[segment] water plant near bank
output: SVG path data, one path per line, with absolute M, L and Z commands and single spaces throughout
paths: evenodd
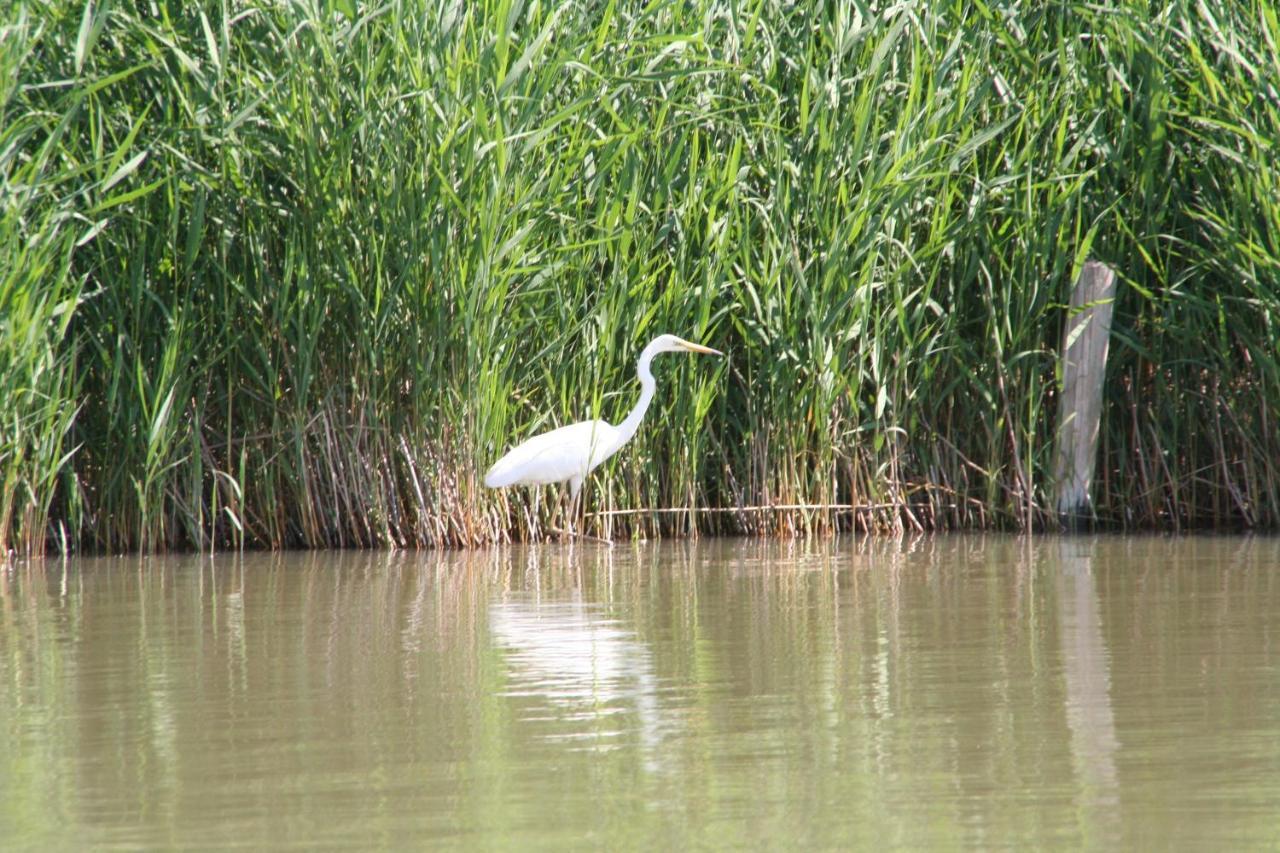
M 1072 279 L 1086 257 L 1105 259 L 1120 273 L 1094 499 L 1101 520 L 1133 527 L 1276 526 L 1280 459 L 1280 24 L 1270 2 L 968 3 L 477 2 L 18 2 L 0 14 L 0 544 L 7 549 L 443 545 L 528 536 L 540 527 L 530 495 L 486 493 L 479 475 L 513 439 L 587 417 L 614 418 L 634 402 L 634 359 L 648 338 L 669 331 L 727 352 L 718 373 L 665 365 L 688 389 L 655 402 L 652 429 L 598 472 L 589 495 L 587 530 L 610 536 L 694 531 L 784 533 L 836 528 L 1049 526 L 1057 353 Z

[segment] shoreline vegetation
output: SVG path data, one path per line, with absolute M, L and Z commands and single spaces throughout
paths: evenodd
M 717 367 L 659 364 L 655 405 L 636 439 L 586 485 L 586 533 L 610 537 L 914 528 L 1056 528 L 1051 499 L 1059 350 L 1073 278 L 1089 257 L 1109 263 L 1118 276 L 1092 500 L 1101 524 L 1129 529 L 1275 528 L 1280 520 L 1280 29 L 1273 3 L 872 3 L 854 2 L 390 2 L 17 2 L 0 11 L 0 542 L 5 552 L 460 545 L 524 538 L 550 524 L 555 501 L 480 486 L 480 475 L 508 445 L 545 428 L 594 416 L 614 420 L 635 402 L 634 360 L 647 339 L 667 331 L 727 352 Z

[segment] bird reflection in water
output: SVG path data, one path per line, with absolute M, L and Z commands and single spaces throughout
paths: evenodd
M 490 605 L 488 615 L 493 644 L 504 651 L 507 665 L 507 697 L 518 706 L 520 722 L 546 727 L 545 740 L 583 750 L 602 751 L 639 747 L 645 767 L 652 772 L 658 770 L 658 752 L 665 726 L 658 698 L 659 686 L 650 649 L 601 605 L 585 601 L 580 587 L 548 595 L 535 591 L 511 591 Z

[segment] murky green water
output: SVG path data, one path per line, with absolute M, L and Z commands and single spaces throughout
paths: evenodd
M 805 544 L 732 541 L 603 547 L 594 545 L 427 555 L 340 553 L 205 558 L 88 560 L 0 570 L 0 838 L 12 848 L 284 846 L 510 848 L 1111 847 L 1231 849 L 1280 846 L 1280 540 L 1255 538 L 1027 539 L 953 536 L 912 541 L 864 540 Z

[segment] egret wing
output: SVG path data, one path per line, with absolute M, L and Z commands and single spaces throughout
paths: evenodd
M 491 467 L 484 477 L 485 485 L 492 488 L 514 485 L 539 485 L 566 481 L 575 476 L 585 476 L 594 466 L 608 456 L 604 451 L 610 444 L 613 427 L 601 420 L 576 423 L 535 436 L 514 447 Z

